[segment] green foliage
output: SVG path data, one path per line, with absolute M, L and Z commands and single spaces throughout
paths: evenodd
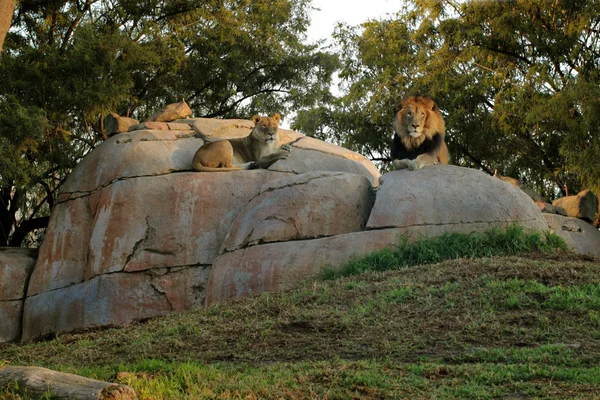
M 596 0 L 582 2 L 573 0 L 559 2 L 548 0 L 484 1 L 458 2 L 447 0 L 409 1 L 394 18 L 367 22 L 358 27 L 340 26 L 335 35 L 342 64 L 340 75 L 342 95 L 316 108 L 301 111 L 294 127 L 310 135 L 327 138 L 343 144 L 374 159 L 388 160 L 393 117 L 399 98 L 424 92 L 435 99 L 445 115 L 448 143 L 453 163 L 516 177 L 550 199 L 565 193 L 565 184 L 571 193 L 585 187 L 600 192 L 600 136 L 598 120 L 600 113 L 600 33 L 597 28 L 600 23 L 600 2 Z
M 321 275 L 324 280 L 336 279 L 343 276 L 349 276 L 361 274 L 370 271 L 388 271 L 417 265 L 437 263 L 448 259 L 492 257 L 533 252 L 552 252 L 558 250 L 567 250 L 566 243 L 555 234 L 542 234 L 535 232 L 526 232 L 517 224 L 504 229 L 495 228 L 485 232 L 475 232 L 470 234 L 454 233 L 446 233 L 442 236 L 430 238 L 421 238 L 414 240 L 408 235 L 399 237 L 400 242 L 393 250 L 385 249 L 353 260 L 340 268 L 326 268 Z
M 310 0 L 183 0 L 175 2 L 158 1 L 60 0 L 47 2 L 24 0 L 19 2 L 0 60 L 0 107 L 4 114 L 0 119 L 1 146 L 0 153 L 0 191 L 3 195 L 0 204 L 0 245 L 8 244 L 18 228 L 29 219 L 47 215 L 59 188 L 69 171 L 103 139 L 102 118 L 109 111 L 143 120 L 166 104 L 185 99 L 197 117 L 248 117 L 254 113 L 278 113 L 285 115 L 296 108 L 313 106 L 328 94 L 332 74 L 339 64 L 336 56 L 318 49 L 317 44 L 305 44 L 305 32 L 309 22 Z

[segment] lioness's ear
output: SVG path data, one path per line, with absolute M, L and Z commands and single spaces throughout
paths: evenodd
M 281 119 L 281 117 L 279 113 L 275 113 L 272 117 L 277 123 L 279 123 Z
M 259 122 L 260 122 L 261 118 L 259 115 L 254 115 L 253 117 L 252 115 L 252 120 L 256 126 Z

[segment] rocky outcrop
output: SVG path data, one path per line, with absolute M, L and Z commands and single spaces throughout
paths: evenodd
M 0 343 L 8 342 L 18 340 L 21 335 L 21 326 L 23 306 L 27 284 L 35 263 L 37 252 L 35 249 L 18 248 L 0 248 Z
M 254 220 L 259 207 L 248 207 L 242 211 L 233 224 L 225 243 L 211 269 L 206 298 L 208 304 L 265 291 L 278 291 L 289 287 L 300 281 L 318 274 L 323 266 L 334 267 L 347 263 L 351 258 L 398 244 L 400 235 L 409 235 L 413 238 L 442 235 L 447 232 L 470 232 L 487 230 L 493 227 L 518 223 L 530 230 L 544 232 L 549 228 L 533 200 L 517 187 L 475 170 L 445 165 L 439 165 L 416 171 L 394 171 L 384 175 L 364 230 L 348 231 L 336 233 L 330 230 L 331 236 L 314 238 L 310 235 L 297 235 L 292 219 L 278 218 L 278 210 L 271 218 L 267 212 L 258 217 L 259 221 L 277 220 L 275 230 L 251 229 L 261 225 Z M 357 180 L 347 180 L 341 197 L 354 193 L 365 197 L 369 191 Z M 296 196 L 295 209 L 311 209 L 311 196 Z M 325 232 L 332 224 L 317 218 Z M 349 211 L 352 203 L 362 204 L 355 198 L 341 212 Z M 301 191 L 303 183 L 299 178 L 294 190 Z M 278 190 L 277 186 L 270 194 L 277 200 Z M 265 204 L 269 198 L 264 198 L 257 204 Z M 273 240 L 273 231 L 277 231 L 277 240 Z M 362 212 L 353 217 L 358 221 Z M 327 179 L 342 179 L 331 175 Z
M 552 232 L 565 240 L 569 249 L 579 254 L 586 254 L 600 257 L 600 231 L 589 223 L 577 218 L 567 217 L 560 215 L 543 213 L 543 215 L 550 227 Z
M 341 202 L 355 218 L 353 222 L 341 223 L 331 235 L 362 228 L 370 208 L 366 199 L 360 207 L 350 201 L 360 198 L 341 189 L 347 183 L 358 187 L 365 198 L 371 182 L 378 182 L 379 175 L 373 165 L 362 156 L 331 145 L 325 145 L 292 131 L 281 131 L 282 142 L 290 144 L 296 157 L 276 162 L 269 170 L 240 171 L 225 173 L 191 173 L 191 163 L 194 153 L 204 143 L 202 137 L 240 137 L 249 134 L 253 123 L 242 120 L 185 119 L 167 123 L 168 130 L 142 130 L 119 134 L 107 140 L 84 159 L 71 174 L 58 197 L 28 290 L 23 319 L 23 340 L 50 333 L 94 326 L 121 325 L 173 311 L 179 311 L 203 304 L 209 271 L 234 221 L 250 203 L 259 208 L 266 195 L 261 189 L 276 181 L 290 178 L 307 179 L 308 187 L 312 191 L 311 181 L 323 180 L 333 188 L 349 195 L 347 200 L 321 189 L 323 205 L 323 210 L 331 206 L 331 202 Z M 317 230 L 306 222 L 312 215 L 323 216 L 324 212 L 304 216 L 291 206 L 286 210 L 282 199 L 281 214 L 298 226 L 298 235 L 319 236 Z M 279 224 L 264 213 L 264 219 L 249 221 L 256 233 Z M 331 171 L 314 179 L 300 174 L 312 171 Z M 326 161 L 307 163 L 305 159 L 314 153 Z M 248 241 L 253 241 L 253 234 L 249 231 Z M 282 189 L 290 185 L 278 182 Z
M 595 194 L 588 190 L 585 190 L 573 196 L 566 196 L 555 200 L 552 204 L 556 209 L 559 214 L 569 217 L 583 219 L 589 222 L 593 222 L 599 209 L 598 198 Z
M 119 133 L 128 132 L 129 128 L 138 124 L 139 124 L 139 121 L 135 119 L 126 117 L 122 117 L 115 113 L 109 113 L 104 119 L 104 128 L 106 135 L 111 136 Z
M 183 99 L 181 102 L 169 104 L 150 118 L 150 121 L 163 122 L 169 122 L 173 121 L 177 119 L 187 118 L 192 115 L 192 111 L 186 102 Z
M 535 203 L 518 188 L 506 182 L 492 178 L 483 172 L 466 168 L 439 165 L 427 168 L 417 172 L 401 171 L 393 171 L 383 176 L 375 204 L 367 225 L 367 229 L 399 228 L 408 232 L 430 236 L 435 236 L 445 232 L 470 232 L 514 223 L 518 223 L 531 230 L 542 231 L 548 227 Z

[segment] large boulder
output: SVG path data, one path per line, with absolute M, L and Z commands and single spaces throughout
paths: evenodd
M 367 229 L 377 229 L 398 228 L 411 234 L 435 236 L 448 232 L 467 232 L 486 230 L 496 226 L 505 226 L 517 223 L 530 230 L 541 231 L 547 230 L 547 225 L 535 202 L 521 190 L 509 183 L 491 177 L 483 172 L 471 169 L 447 165 L 437 165 L 417 171 L 393 171 L 383 176 L 375 204 L 367 225 Z
M 361 193 L 366 192 L 370 182 L 378 182 L 379 175 L 373 165 L 362 156 L 331 145 L 325 145 L 292 131 L 282 131 L 282 142 L 290 144 L 298 159 L 280 160 L 267 170 L 208 173 L 192 172 L 191 164 L 194 153 L 204 143 L 202 137 L 241 137 L 250 133 L 252 122 L 241 120 L 184 119 L 167 124 L 168 130 L 142 130 L 123 133 L 110 138 L 83 159 L 65 182 L 52 213 L 48 229 L 28 288 L 23 317 L 23 339 L 28 340 L 45 334 L 94 326 L 123 325 L 133 321 L 185 309 L 203 304 L 209 271 L 234 221 L 250 201 L 262 195 L 260 188 L 269 183 L 311 171 L 333 171 L 332 179 L 340 173 L 359 172 L 360 176 L 351 179 L 362 182 Z M 361 223 L 339 225 L 337 233 L 362 228 L 370 207 L 365 205 L 355 213 L 363 218 Z M 318 153 L 329 162 L 304 163 L 302 154 Z M 307 234 L 318 235 L 314 229 L 307 227 Z
M 573 196 L 567 196 L 554 200 L 552 204 L 556 209 L 559 214 L 569 217 L 585 219 L 590 222 L 594 221 L 599 208 L 598 202 L 598 198 L 595 194 L 588 190 L 585 190 Z
M 577 253 L 590 255 L 600 257 L 600 231 L 588 222 L 577 218 L 567 217 L 555 214 L 544 213 L 543 215 L 552 231 L 554 233 L 566 241 L 568 248 Z
M 37 250 L 33 249 L 19 248 L 0 248 L 0 343 L 14 341 L 19 339 L 21 335 L 21 326 L 23 303 L 25 296 L 27 282 L 35 264 L 37 254 Z
M 355 222 L 352 232 L 346 229 L 337 233 L 330 228 L 337 225 L 333 220 L 314 218 L 327 234 L 316 238 L 312 235 L 297 235 L 296 219 L 288 217 L 292 212 L 280 213 L 281 205 L 276 200 L 269 204 L 270 197 L 262 198 L 256 205 L 244 209 L 233 224 L 223 247 L 211 268 L 206 298 L 208 304 L 265 291 L 279 291 L 320 273 L 323 266 L 338 267 L 348 262 L 351 258 L 396 245 L 401 235 L 408 235 L 414 239 L 422 236 L 437 236 L 449 232 L 475 232 L 517 223 L 532 231 L 546 232 L 548 226 L 534 201 L 519 188 L 475 170 L 445 165 L 439 165 L 416 171 L 407 170 L 390 172 L 382 177 L 376 200 L 364 229 Z M 365 196 L 368 191 L 358 180 L 348 180 L 343 190 L 326 181 L 342 178 L 329 176 L 322 182 L 340 192 L 340 196 Z M 295 199 L 294 208 L 298 210 L 308 210 L 315 205 L 310 195 L 288 196 Z M 303 182 L 297 178 L 298 186 L 288 187 L 282 183 L 272 191 L 273 199 L 278 199 L 278 187 L 289 191 L 304 191 Z M 345 213 L 362 203 L 354 198 L 339 211 Z M 273 229 L 258 229 L 263 221 L 273 223 Z M 267 204 L 274 206 L 273 212 L 262 212 L 260 208 Z M 310 190 L 320 202 L 321 191 Z M 353 216 L 357 222 L 362 212 Z

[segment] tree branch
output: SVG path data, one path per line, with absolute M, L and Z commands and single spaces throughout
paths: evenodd
M 45 216 L 47 217 L 34 218 L 23 222 L 15 231 L 12 236 L 10 241 L 9 246 L 14 247 L 20 247 L 27 234 L 34 230 L 38 229 L 47 228 L 49 221 L 49 216 Z

